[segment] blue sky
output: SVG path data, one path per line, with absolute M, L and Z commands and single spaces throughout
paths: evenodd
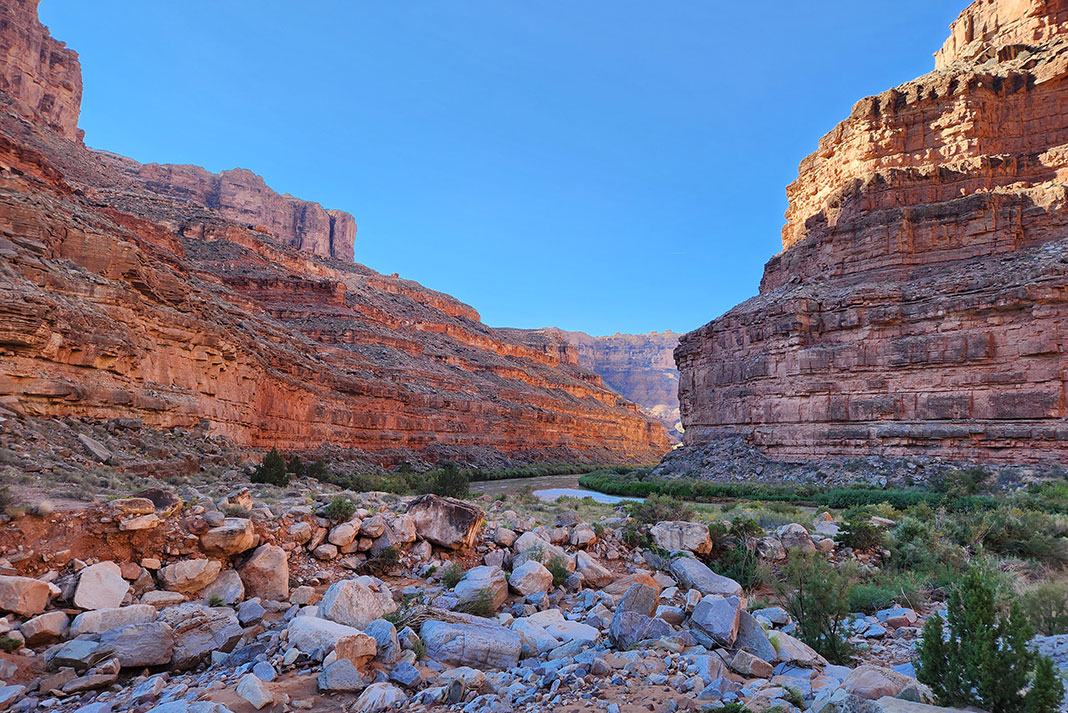
M 43 0 L 41 20 L 82 57 L 85 91 L 81 121 L 87 144 L 149 162 L 194 163 L 215 171 L 241 166 L 261 174 L 274 189 L 352 212 L 358 224 L 357 261 L 455 295 L 474 306 L 491 326 L 557 326 L 600 334 L 694 329 L 756 293 L 764 262 L 780 249 L 786 186 L 796 175 L 798 163 L 858 100 L 925 73 L 965 0 L 831 0 L 725 3 L 708 0 L 454 0 L 327 1 L 207 0 L 132 3 L 124 0 Z

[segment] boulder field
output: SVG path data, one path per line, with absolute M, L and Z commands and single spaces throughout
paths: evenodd
M 939 603 L 920 611 L 898 606 L 848 619 L 851 640 L 867 644 L 855 666 L 833 666 L 798 638 L 798 623 L 782 607 L 753 605 L 738 582 L 712 571 L 703 559 L 712 538 L 705 523 L 672 520 L 641 526 L 619 511 L 590 523 L 563 505 L 539 510 L 548 523 L 486 496 L 476 503 L 428 495 L 415 498 L 373 493 L 354 495 L 346 513 L 303 496 L 266 503 L 244 488 L 215 499 L 183 494 L 186 505 L 155 508 L 147 497 L 119 499 L 82 511 L 10 519 L 0 536 L 0 711 L 211 713 L 296 710 L 319 711 L 454 710 L 475 713 L 582 709 L 616 712 L 694 710 L 738 701 L 753 711 L 931 713 L 930 692 L 913 678 L 911 664 L 922 621 Z M 765 563 L 774 568 L 792 549 L 867 564 L 866 556 L 835 544 L 833 518 L 823 514 L 811 529 L 795 523 L 762 532 L 753 545 Z M 1053 636 L 1037 643 L 1068 666 L 1068 642 Z M 18 535 L 43 521 L 52 529 L 31 545 Z M 88 529 L 100 534 L 88 546 L 111 560 L 86 555 L 86 537 L 71 535 Z M 648 545 L 627 544 L 635 527 L 646 533 Z

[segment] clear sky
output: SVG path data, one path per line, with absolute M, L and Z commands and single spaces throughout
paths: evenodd
M 182 0 L 178 2 L 42 0 L 41 20 L 81 55 L 85 89 L 81 119 L 87 144 L 149 162 L 193 163 L 215 171 L 241 166 L 261 174 L 274 189 L 353 213 L 358 224 L 356 261 L 454 295 L 476 307 L 491 326 L 556 326 L 599 334 L 694 329 L 756 293 L 764 262 L 780 249 L 786 186 L 796 175 L 798 163 L 859 99 L 924 74 L 966 0 L 769 0 L 748 3 L 705 0 L 310 0 Z

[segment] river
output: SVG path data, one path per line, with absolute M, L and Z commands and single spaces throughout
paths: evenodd
M 542 501 L 552 501 L 562 496 L 581 498 L 590 497 L 597 502 L 613 504 L 628 500 L 641 500 L 641 498 L 626 498 L 603 494 L 580 487 L 578 481 L 580 474 L 570 474 L 568 475 L 553 475 L 474 482 L 470 484 L 472 494 L 477 495 L 484 494 L 495 495 L 503 493 L 510 495 L 516 494 L 526 487 L 533 488 L 533 494 Z

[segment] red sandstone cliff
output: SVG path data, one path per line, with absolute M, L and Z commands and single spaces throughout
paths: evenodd
M 1068 453 L 1068 276 L 1068 186 L 1068 0 L 977 0 L 957 20 L 931 74 L 860 102 L 801 164 L 798 179 L 787 188 L 789 203 L 781 253 L 767 263 L 759 295 L 684 338 L 675 354 L 681 372 L 680 397 L 686 444 L 700 444 L 726 434 L 741 434 L 774 457 L 788 459 L 872 453 L 899 455 L 921 453 L 961 459 L 1009 462 L 1063 459 Z
M 598 374 L 610 388 L 641 407 L 646 413 L 663 423 L 671 438 L 677 442 L 682 433 L 678 397 L 678 372 L 675 366 L 673 352 L 679 342 L 679 335 L 670 331 L 647 334 L 618 334 L 607 336 L 592 336 L 585 333 L 547 328 L 528 332 L 523 339 L 544 344 L 543 349 L 551 350 L 559 343 L 559 353 L 570 363 L 577 364 Z
M 27 113 L 25 99 L 0 92 L 0 408 L 32 416 L 138 417 L 153 427 L 189 426 L 208 419 L 212 430 L 245 445 L 303 450 L 327 444 L 373 452 L 385 464 L 418 455 L 479 461 L 493 455 L 609 462 L 655 460 L 668 446 L 661 426 L 601 383 L 599 376 L 481 323 L 476 311 L 451 297 L 335 257 L 349 223 L 268 191 L 252 173 L 232 172 L 216 177 L 194 168 L 141 166 L 111 155 L 91 151 L 71 136 L 77 118 L 40 109 Z M 0 46 L 18 48 L 25 28 L 37 28 L 34 3 L 0 2 L 10 22 L 0 25 Z M 35 67 L 8 54 L 8 68 L 17 64 L 30 76 Z M 38 45 L 60 47 L 41 33 Z M 48 86 L 48 76 L 37 76 L 33 86 Z

